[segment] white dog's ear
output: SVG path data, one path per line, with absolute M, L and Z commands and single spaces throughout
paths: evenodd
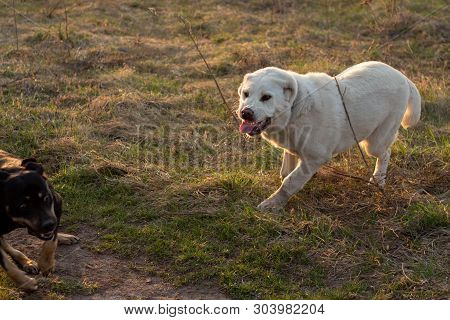
M 291 74 L 287 73 L 286 75 L 288 78 L 284 84 L 283 86 L 283 90 L 286 101 L 291 105 L 292 105 L 297 95 L 298 91 L 298 86 L 297 82 L 293 76 Z
M 241 83 L 238 89 L 238 91 L 237 91 L 239 96 L 241 96 L 242 89 L 243 85 L 243 83 Z

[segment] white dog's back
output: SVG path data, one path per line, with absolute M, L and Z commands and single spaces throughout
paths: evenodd
M 368 95 L 372 95 L 377 92 L 376 99 L 382 99 L 386 97 L 390 98 L 397 93 L 404 94 L 400 91 L 406 91 L 408 99 L 404 106 L 400 103 L 392 106 L 398 108 L 403 118 L 401 123 L 404 128 L 414 126 L 419 121 L 421 108 L 421 100 L 420 95 L 416 87 L 404 74 L 388 65 L 381 62 L 374 61 L 370 61 L 355 65 L 345 70 L 336 77 L 343 85 L 353 89 L 356 91 L 352 94 L 355 98 L 362 95 L 366 100 Z
M 370 61 L 355 65 L 345 70 L 336 77 L 344 97 L 349 114 L 357 135 L 358 141 L 363 141 L 373 134 L 380 126 L 384 125 L 387 134 L 397 131 L 401 123 L 405 129 L 416 124 L 420 117 L 420 96 L 415 86 L 407 77 L 397 70 L 381 62 Z M 296 75 L 300 87 L 308 87 L 308 91 L 312 92 L 313 100 L 311 108 L 317 110 L 316 114 L 312 113 L 300 118 L 301 122 L 316 123 L 322 123 L 321 128 L 317 128 L 317 144 L 328 140 L 328 146 L 334 150 L 329 150 L 334 154 L 341 152 L 355 143 L 346 118 L 341 99 L 337 91 L 336 84 L 332 77 L 323 73 L 309 73 L 305 75 Z

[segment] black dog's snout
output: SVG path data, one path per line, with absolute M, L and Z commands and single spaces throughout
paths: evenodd
M 245 108 L 241 111 L 241 115 L 242 119 L 243 119 L 247 121 L 253 121 L 254 119 L 254 112 L 249 108 Z
M 52 220 L 53 219 L 49 219 L 42 222 L 41 227 L 42 232 L 49 232 L 54 230 L 56 226 L 56 221 Z

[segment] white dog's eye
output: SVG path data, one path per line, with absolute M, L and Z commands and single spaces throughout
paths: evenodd
M 243 95 L 246 99 L 247 97 L 248 99 L 249 93 L 248 91 L 244 91 L 243 94 Z
M 272 96 L 270 95 L 263 95 L 260 100 L 262 101 L 266 101 L 270 100 Z

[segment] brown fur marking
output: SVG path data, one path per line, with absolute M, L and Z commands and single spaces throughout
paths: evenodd
M 54 271 L 55 263 L 55 253 L 58 242 L 58 241 L 57 237 L 56 239 L 47 241 L 44 242 L 38 262 L 39 269 L 41 270 L 42 274 L 46 276 Z

